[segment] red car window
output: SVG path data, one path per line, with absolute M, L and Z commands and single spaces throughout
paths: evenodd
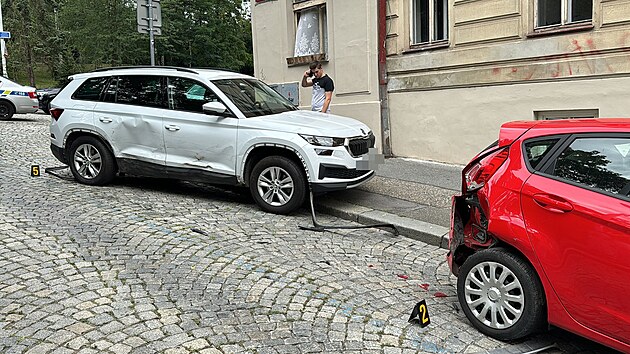
M 539 163 L 548 155 L 552 148 L 561 138 L 549 138 L 551 139 L 538 140 L 540 139 L 525 142 L 524 146 L 525 148 L 525 158 L 530 167 L 534 169 L 537 169 Z
M 626 185 L 630 185 L 630 138 L 578 138 L 569 145 L 559 156 L 556 161 L 553 174 L 561 178 L 578 183 L 585 186 L 616 194 L 620 194 Z M 625 191 L 625 196 L 629 192 Z

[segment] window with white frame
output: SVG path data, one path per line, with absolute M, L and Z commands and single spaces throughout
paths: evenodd
M 436 42 L 443 41 L 448 39 L 448 0 L 412 0 L 412 29 L 411 44 L 428 44 Z
M 567 25 L 577 23 L 591 23 L 593 14 L 593 0 L 536 0 L 536 28 L 540 28 Z
M 327 52 L 327 30 L 326 7 L 325 0 L 312 0 L 308 1 L 300 0 L 294 0 L 293 4 L 296 23 L 296 30 L 294 52 L 295 57 L 305 56 L 319 54 L 323 54 Z

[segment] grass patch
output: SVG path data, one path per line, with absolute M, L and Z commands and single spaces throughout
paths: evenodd
M 42 88 L 59 87 L 57 81 L 53 78 L 51 73 L 48 68 L 42 65 L 38 65 L 35 69 L 35 88 Z M 13 72 L 10 71 L 10 68 L 7 68 L 9 79 L 18 83 L 26 86 L 30 86 L 28 74 L 25 70 L 21 70 Z

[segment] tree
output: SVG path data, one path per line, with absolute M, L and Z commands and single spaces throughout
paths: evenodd
M 133 65 L 143 62 L 143 44 L 145 40 L 136 30 L 136 17 L 135 2 L 127 0 L 66 0 L 60 11 L 60 22 L 65 35 L 68 39 L 68 44 L 72 46 L 78 64 L 86 70 L 103 66 Z
M 10 0 L 4 2 L 4 19 L 5 27 L 12 32 L 12 38 L 7 44 L 7 52 L 11 54 L 11 59 L 9 63 L 10 72 L 25 72 L 31 86 L 35 86 L 36 82 L 35 71 L 38 64 L 44 62 L 48 62 L 50 54 L 49 48 L 46 40 L 50 35 L 55 36 L 55 31 L 54 10 L 57 1 L 49 0 L 40 1 L 36 0 Z
M 149 35 L 137 33 L 136 0 L 5 0 L 2 2 L 5 18 L 5 27 L 12 32 L 13 39 L 8 42 L 9 62 L 9 70 L 27 78 L 33 87 L 36 83 L 36 72 L 46 72 L 56 80 L 63 81 L 67 76 L 105 66 L 150 64 Z M 249 16 L 241 0 L 161 0 L 163 27 L 161 36 L 156 36 L 156 55 L 159 64 L 190 67 L 216 67 L 253 73 L 251 26 Z
M 157 38 L 158 47 L 160 52 L 158 56 L 162 58 L 165 65 L 170 65 L 190 67 L 215 67 L 236 70 L 252 66 L 252 59 L 250 22 L 243 9 L 241 0 L 162 0 L 162 21 L 163 19 L 162 35 Z

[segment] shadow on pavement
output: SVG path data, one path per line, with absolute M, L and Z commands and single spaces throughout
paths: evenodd
M 113 186 L 119 186 L 137 189 L 154 191 L 158 192 L 181 195 L 186 195 L 215 200 L 247 204 L 255 204 L 247 188 L 243 187 L 237 187 L 225 185 L 212 185 L 196 182 L 189 182 L 171 179 L 152 178 L 144 177 L 126 176 L 122 177 L 118 176 L 111 184 Z

